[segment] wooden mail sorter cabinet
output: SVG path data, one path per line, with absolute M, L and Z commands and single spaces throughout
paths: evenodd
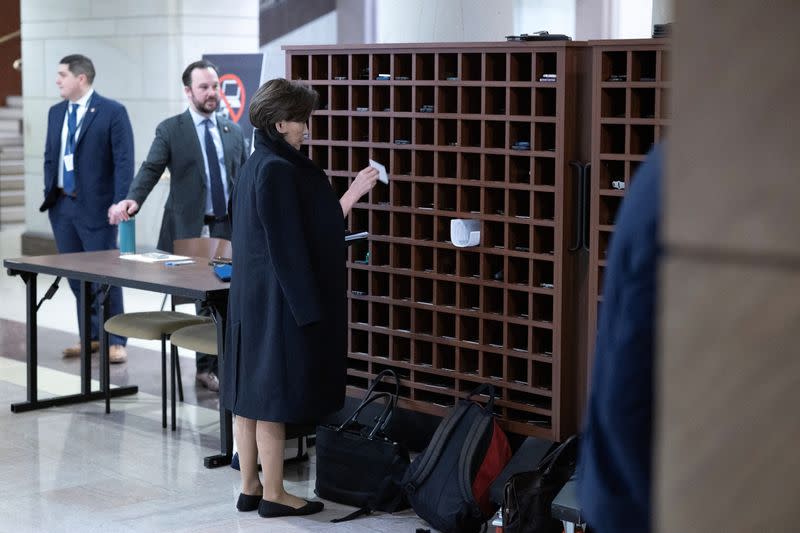
M 592 144 L 590 182 L 589 268 L 588 353 L 593 354 L 599 308 L 602 304 L 603 279 L 607 261 L 608 249 L 619 207 L 637 169 L 652 146 L 664 137 L 670 120 L 669 105 L 670 78 L 669 73 L 669 41 L 664 39 L 589 41 L 593 56 L 592 94 Z
M 576 431 L 576 417 L 575 274 L 572 246 L 577 185 L 568 162 L 579 157 L 569 124 L 575 123 L 578 64 L 586 45 L 573 43 L 500 43 L 421 44 L 286 47 L 287 78 L 304 80 L 320 94 L 320 105 L 309 120 L 310 137 L 303 150 L 326 171 L 336 192 L 341 195 L 370 158 L 387 166 L 390 184 L 379 184 L 351 210 L 349 226 L 352 231 L 370 231 L 369 239 L 351 245 L 347 265 L 349 298 L 348 395 L 362 397 L 371 377 L 389 367 L 402 378 L 401 407 L 441 416 L 457 399 L 483 382 L 493 384 L 501 397 L 494 406 L 503 426 L 512 432 L 558 440 Z M 457 249 L 450 241 L 450 221 L 455 218 L 480 220 L 480 246 Z

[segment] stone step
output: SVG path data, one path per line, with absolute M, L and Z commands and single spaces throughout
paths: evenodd
M 6 160 L 2 157 L 0 160 L 0 176 L 24 174 L 24 162 L 21 160 Z
M 15 119 L 6 119 L 0 117 L 0 131 L 18 133 L 18 134 L 22 132 L 22 124 L 21 120 Z
M 24 190 L 10 190 L 8 191 L 0 191 L 0 207 L 24 206 Z
M 25 182 L 23 174 L 18 174 L 16 175 L 6 175 L 0 176 L 0 191 L 19 191 L 24 190 L 24 186 Z
M 23 101 L 22 96 L 16 95 L 11 95 L 6 97 L 6 106 L 14 108 L 23 108 Z
M 0 148 L 11 147 L 23 147 L 23 137 L 17 133 L 4 132 L 0 129 Z
M 23 120 L 23 112 L 22 108 L 0 107 L 0 118 L 4 119 L 8 119 Z
M 21 146 L 0 146 L 0 161 L 24 160 L 24 148 Z
M 22 206 L 0 207 L 0 226 L 5 226 L 9 224 L 25 223 L 25 209 L 23 204 Z

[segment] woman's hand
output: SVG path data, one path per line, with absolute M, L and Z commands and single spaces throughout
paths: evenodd
M 340 203 L 344 216 L 347 217 L 354 204 L 358 202 L 360 198 L 370 191 L 376 184 L 379 174 L 378 170 L 372 167 L 366 167 L 357 174 L 355 179 L 349 188 L 341 198 Z

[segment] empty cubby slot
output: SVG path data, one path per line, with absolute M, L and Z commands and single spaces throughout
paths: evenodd
M 432 311 L 423 309 L 413 309 L 413 319 L 412 330 L 417 334 L 422 334 L 433 335 L 433 315 Z M 429 351 L 427 355 L 431 355 Z
M 430 145 L 434 144 L 434 120 L 430 119 L 417 119 L 415 122 L 415 127 L 416 129 L 414 142 L 418 145 Z
M 452 81 L 458 77 L 458 55 L 454 53 L 438 53 L 438 80 L 448 80 Z
M 488 352 L 482 352 L 482 377 L 493 379 L 503 379 L 503 356 L 499 354 Z M 502 336 L 502 322 L 500 328 Z M 499 346 L 495 344 L 494 346 Z
M 507 408 L 505 418 L 510 421 L 519 423 L 523 423 L 535 427 L 545 429 L 550 429 L 552 426 L 552 418 L 549 416 L 511 408 Z
M 309 134 L 312 140 L 328 140 L 328 121 L 329 117 L 325 115 L 315 115 L 311 117 L 311 126 Z
M 448 119 L 446 120 L 436 120 L 436 144 L 439 146 L 458 146 L 458 124 L 456 120 Z M 451 173 L 446 176 L 448 177 L 455 177 L 455 166 L 454 164 Z M 455 157 L 455 154 L 449 154 L 448 155 Z
M 451 371 L 455 371 L 456 367 L 456 348 L 452 346 L 443 344 L 437 344 L 436 349 L 437 368 L 441 370 Z M 454 328 L 455 318 L 451 315 L 447 315 L 452 319 Z
M 612 118 L 616 118 L 625 117 L 626 113 L 626 89 L 604 88 L 601 92 L 601 117 Z
M 389 212 L 373 210 L 371 213 L 371 226 L 369 230 L 372 235 L 377 236 L 386 236 L 390 235 L 389 218 Z
M 436 177 L 454 179 L 458 177 L 457 168 L 457 153 L 451 152 L 440 152 L 442 151 L 436 153 L 437 166 Z M 443 208 L 437 204 L 439 209 Z M 455 129 L 455 124 L 453 124 L 453 129 Z
M 351 86 L 351 110 L 357 112 L 365 112 L 369 111 L 369 86 Z
M 553 289 L 554 287 L 553 263 L 551 261 L 537 260 L 531 261 L 532 271 L 532 283 L 534 287 Z
M 515 403 L 523 404 L 528 406 L 550 411 L 552 408 L 552 399 L 546 396 L 513 390 L 508 390 L 508 400 Z M 526 371 L 527 369 L 527 363 L 526 365 Z
M 433 304 L 433 282 L 431 279 L 423 278 L 414 278 L 413 283 L 414 302 L 425 304 Z
M 368 264 L 369 260 L 369 241 L 363 240 L 354 244 L 347 249 L 349 249 L 351 262 L 355 264 Z M 364 285 L 359 291 L 360 292 L 366 291 L 366 285 Z
M 555 160 L 550 157 L 536 157 L 534 161 L 534 184 L 538 185 L 553 186 L 555 185 Z
M 509 129 L 509 144 L 508 148 L 521 151 L 527 151 L 531 149 L 531 126 L 530 122 L 511 122 Z
M 554 234 L 554 228 L 545 226 L 537 226 L 539 225 L 533 227 L 533 252 L 539 254 L 553 254 L 555 249 Z
M 352 231 L 358 232 L 361 231 L 367 231 L 369 223 L 369 213 L 366 209 L 358 208 L 353 208 L 350 214 L 349 219 L 351 223 L 350 227 Z
M 328 110 L 329 94 L 329 87 L 326 85 L 314 85 L 313 88 L 318 94 L 317 110 Z
M 341 197 L 348 189 L 350 181 L 349 178 L 342 176 L 331 176 L 331 181 L 332 187 L 338 197 Z
M 476 318 L 468 316 L 459 316 L 459 332 L 460 340 L 467 342 L 478 343 L 479 341 L 479 320 Z M 477 287 L 474 287 L 476 292 L 477 294 Z M 476 300 L 477 302 L 477 295 Z
M 411 135 L 411 119 L 405 118 L 397 118 L 393 120 L 394 132 L 394 137 L 393 142 L 396 144 L 409 144 L 412 142 Z
M 396 300 L 411 300 L 411 279 L 407 276 L 393 275 L 391 280 L 392 284 L 392 298 Z
M 291 59 L 291 79 L 298 80 L 309 80 L 309 68 L 308 64 L 309 60 L 309 56 L 303 55 L 293 55 Z
M 392 169 L 390 163 L 390 149 L 373 147 L 372 146 L 370 158 L 376 161 L 383 163 L 387 167 L 387 171 L 390 175 L 392 173 Z
M 511 189 L 509 192 L 509 216 L 525 219 L 531 218 L 530 217 L 531 192 L 527 190 L 517 190 Z
M 414 214 L 414 225 L 412 237 L 417 240 L 424 241 L 429 241 L 433 240 L 434 234 L 434 216 Z
M 600 153 L 605 154 L 625 154 L 625 126 L 622 124 L 603 124 L 600 128 Z
M 460 122 L 462 127 L 461 136 L 461 145 L 467 147 L 480 147 L 481 143 L 481 122 L 476 120 L 464 120 Z
M 416 371 L 415 374 L 416 382 L 427 385 L 444 389 L 453 389 L 455 386 L 455 379 L 427 372 Z M 422 392 L 418 390 L 417 393 Z
M 371 350 L 370 354 L 372 357 L 389 358 L 389 335 L 378 333 L 371 333 Z
M 532 54 L 528 53 L 512 53 L 510 56 L 509 75 L 510 81 L 532 81 Z
M 353 357 L 347 362 L 348 370 L 351 370 L 361 372 L 368 372 L 369 362 L 358 358 Z M 362 355 L 360 354 L 353 354 L 356 355 Z
M 370 264 L 376 266 L 389 266 L 389 244 L 385 242 L 373 241 L 370 256 Z
M 454 282 L 446 281 L 440 281 L 436 281 L 436 291 L 435 304 L 444 307 L 454 307 L 456 304 L 456 285 Z
M 442 337 L 455 339 L 455 316 L 448 313 L 436 312 L 436 328 L 435 335 Z
M 406 176 L 411 174 L 412 167 L 411 166 L 411 151 L 407 150 L 392 150 L 392 163 L 391 167 L 393 170 L 393 174 L 400 176 Z
M 436 249 L 436 260 L 435 269 L 438 274 L 447 275 L 456 275 L 456 253 L 454 250 L 442 249 Z
M 344 141 L 348 140 L 348 117 L 344 116 L 335 116 L 331 118 L 331 139 L 335 141 Z
M 535 89 L 535 115 L 539 117 L 553 117 L 557 114 L 556 110 L 557 106 L 556 91 L 554 88 L 540 88 Z
M 371 203 L 377 205 L 389 205 L 389 187 L 379 186 L 381 187 L 373 187 L 369 194 Z
M 506 180 L 505 164 L 505 156 L 494 154 L 485 154 L 483 157 L 484 168 L 483 175 L 483 180 L 490 181 L 502 182 Z M 500 214 L 490 211 L 484 211 L 488 214 Z
M 458 113 L 458 90 L 456 87 L 444 86 L 438 88 L 438 98 L 435 104 L 435 110 L 439 113 Z
M 479 368 L 479 352 L 475 350 L 463 348 L 459 348 L 458 359 L 459 365 L 457 369 L 461 374 L 477 375 Z
M 391 181 L 392 197 L 392 205 L 396 207 L 411 207 L 411 183 L 403 181 Z
M 358 269 L 350 269 L 350 284 L 351 294 L 354 296 L 365 296 L 368 292 L 368 286 L 369 274 L 367 271 Z
M 531 227 L 526 224 L 508 224 L 508 245 L 509 249 L 518 252 L 523 252 L 527 253 L 531 251 L 530 242 L 530 235 Z
M 389 328 L 390 325 L 389 320 L 389 304 L 372 303 L 372 321 L 371 323 L 373 326 Z
M 394 237 L 407 238 L 411 238 L 411 215 L 408 213 L 392 213 L 392 220 L 391 235 Z
M 632 81 L 637 82 L 656 82 L 656 51 L 634 51 L 632 54 L 632 67 L 631 71 Z
M 478 285 L 464 284 L 459 284 L 459 307 L 464 310 L 471 310 L 476 311 L 480 310 L 480 289 Z
M 550 363 L 539 361 L 532 361 L 532 371 L 531 386 L 538 388 L 548 390 L 552 390 L 552 366 Z
M 481 89 L 478 87 L 461 87 L 461 114 L 481 114 Z
M 553 338 L 553 334 L 552 329 L 549 329 L 537 327 L 531 327 L 531 353 L 542 356 L 548 357 L 552 357 L 553 353 L 553 346 L 552 342 Z
M 378 297 L 386 297 L 390 296 L 390 291 L 389 274 L 382 272 L 371 272 L 372 285 L 370 291 L 370 295 Z
M 390 54 L 372 54 L 372 60 L 371 79 L 375 80 L 383 77 L 383 75 L 387 75 L 391 76 Z
M 512 257 L 508 257 L 508 269 L 507 282 L 511 284 L 523 286 L 529 286 L 530 274 L 531 262 L 528 258 Z
M 507 357 L 506 362 L 507 367 L 506 374 L 506 381 L 519 384 L 528 384 L 528 365 L 529 361 L 526 359 L 515 357 Z M 525 341 L 525 345 L 527 346 L 527 341 Z
M 411 269 L 411 246 L 403 244 L 392 244 L 392 252 L 393 256 L 392 267 L 399 269 Z
M 480 213 L 480 187 L 460 186 L 460 203 L 459 210 L 463 213 Z
M 597 296 L 601 296 L 603 293 L 603 288 L 605 273 L 605 267 L 601 266 L 598 266 L 598 274 L 597 278 L 598 282 L 597 287 Z
M 407 307 L 394 305 L 393 308 L 393 320 L 392 325 L 393 329 L 401 331 L 410 331 L 411 325 L 411 310 Z
M 598 215 L 599 225 L 614 225 L 622 200 L 622 197 L 610 196 L 600 196 Z
M 451 244 L 450 239 L 450 233 L 451 219 L 448 217 L 437 217 L 435 227 L 435 241 L 443 243 Z
M 396 54 L 393 56 L 394 68 L 392 73 L 395 80 L 399 81 L 410 80 L 412 75 L 412 58 L 411 54 Z
M 492 287 L 483 287 L 482 291 L 483 295 L 482 311 L 487 313 L 499 315 L 503 313 L 503 289 Z
M 489 188 L 483 188 L 484 198 L 484 203 L 482 211 L 484 214 L 504 216 L 506 212 L 505 207 L 505 189 Z
M 492 254 L 482 254 L 483 260 L 483 278 L 491 281 L 502 282 L 506 280 L 506 274 L 504 270 L 503 260 L 503 256 Z
M 410 86 L 393 86 L 393 97 L 392 110 L 395 112 L 412 112 L 412 95 Z
M 410 339 L 404 337 L 392 336 L 392 345 L 391 360 L 410 363 L 411 359 L 411 343 Z
M 655 118 L 655 105 L 656 89 L 635 88 L 631 90 L 631 116 L 634 118 Z
M 390 119 L 381 117 L 372 117 L 372 143 L 386 143 L 390 142 Z
M 452 185 L 444 185 L 438 184 L 436 187 L 436 206 L 438 210 L 452 211 L 456 210 L 456 186 Z
M 461 55 L 461 78 L 465 81 L 480 81 L 482 78 L 482 58 L 480 53 L 465 53 Z
M 600 164 L 600 171 L 598 179 L 599 187 L 602 189 L 619 189 L 621 183 L 624 187 L 625 179 L 625 163 L 622 161 L 602 160 Z
M 485 55 L 486 63 L 485 67 L 486 69 L 485 81 L 506 81 L 506 54 L 502 53 L 488 53 Z
M 354 173 L 356 173 L 368 166 L 369 156 L 369 152 L 368 148 L 355 148 L 355 147 L 351 149 L 351 166 L 350 170 Z
M 421 113 L 432 113 L 436 111 L 434 97 L 434 86 L 417 86 L 415 89 L 414 111 Z
M 485 147 L 490 148 L 505 148 L 505 122 L 497 121 L 485 121 Z
M 529 302 L 530 296 L 528 292 L 509 290 L 507 294 L 507 312 L 509 317 L 528 319 L 529 317 Z
M 495 248 L 505 249 L 505 225 L 501 222 L 487 221 L 482 224 L 484 234 L 481 239 L 484 247 Z
M 534 193 L 533 200 L 534 208 L 533 217 L 538 220 L 553 220 L 555 213 L 555 193 L 537 191 Z
M 444 409 L 449 409 L 455 405 L 455 400 L 451 396 L 436 393 L 425 390 L 415 389 L 414 392 L 414 400 L 432 405 Z
M 348 63 L 348 55 L 333 55 L 331 58 L 331 75 L 332 79 L 336 80 L 340 79 L 345 80 L 349 78 Z
M 508 178 L 511 183 L 530 183 L 530 172 L 532 159 L 528 157 L 513 156 L 509 158 L 509 167 Z
M 528 352 L 529 344 L 528 334 L 529 330 L 527 326 L 516 324 L 508 324 L 509 330 L 509 348 L 515 351 L 526 353 Z
M 415 63 L 416 69 L 414 77 L 417 80 L 434 80 L 435 68 L 435 56 L 431 53 L 423 53 L 419 54 L 415 54 Z
M 630 154 L 641 155 L 648 153 L 654 144 L 655 138 L 655 127 L 647 125 L 634 125 L 629 127 L 631 133 Z
M 351 56 L 351 67 L 352 79 L 357 80 L 370 80 L 369 55 L 367 54 L 355 54 Z
M 622 82 L 627 81 L 627 51 L 610 51 L 602 53 L 601 78 L 602 81 L 613 81 Z
M 535 59 L 536 63 L 536 80 L 541 81 L 557 81 L 557 54 L 554 52 L 538 52 Z
M 534 136 L 535 140 L 535 150 L 540 151 L 556 151 L 556 138 L 555 133 L 556 125 L 553 123 L 536 123 Z
M 433 272 L 433 264 L 434 260 L 433 255 L 433 249 L 431 248 L 420 246 L 415 246 L 413 253 L 413 263 L 412 267 L 415 271 L 422 272 Z
M 339 110 L 343 111 L 348 109 L 349 95 L 347 86 L 336 85 L 331 87 L 331 110 L 335 111 Z
M 327 146 L 322 146 L 316 145 L 311 147 L 311 158 L 314 162 L 318 166 L 323 169 L 329 169 L 329 151 Z M 327 124 L 326 127 L 327 130 Z
M 372 105 L 371 109 L 376 112 L 386 112 L 391 111 L 390 102 L 390 89 L 386 86 L 372 86 Z
M 350 353 L 369 354 L 368 336 L 367 332 L 360 330 L 350 328 Z
M 509 90 L 509 114 L 514 115 L 518 115 L 531 116 L 531 89 L 524 87 L 511 87 Z
M 640 161 L 629 161 L 629 172 L 627 173 L 628 181 L 632 183 L 633 179 L 638 171 L 638 169 L 642 162 Z
M 458 250 L 459 260 L 459 268 L 458 275 L 461 277 L 467 277 L 480 278 L 480 255 L 475 252 L 469 252 Z M 478 305 L 477 298 L 474 306 Z
M 331 170 L 336 171 L 347 171 L 349 168 L 348 148 L 344 147 L 331 147 Z M 345 129 L 346 127 L 346 121 L 345 123 Z
M 434 152 L 430 151 L 414 151 L 414 158 L 415 162 L 414 171 L 414 175 L 418 177 L 433 177 L 434 173 Z M 433 208 L 432 204 L 429 208 Z
M 601 262 L 607 260 L 608 256 L 610 240 L 611 236 L 611 232 L 604 231 L 600 231 L 598 237 L 599 238 L 598 245 L 598 258 Z
M 506 105 L 506 91 L 505 87 L 484 87 L 485 105 L 485 114 L 492 115 L 505 115 L 507 110 Z
M 550 295 L 535 293 L 537 294 L 533 294 L 532 301 L 531 319 L 536 321 L 549 322 L 553 322 L 553 297 Z
M 460 161 L 461 165 L 458 177 L 463 180 L 479 180 L 481 177 L 481 158 L 480 154 L 472 153 L 462 153 L 460 156 Z

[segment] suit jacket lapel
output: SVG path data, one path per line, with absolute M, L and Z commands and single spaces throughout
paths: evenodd
M 187 109 L 183 114 L 179 115 L 179 129 L 188 144 L 189 150 L 187 154 L 197 165 L 200 173 L 202 186 L 205 187 L 205 166 L 203 153 L 198 136 L 196 128 L 189 110 Z
M 77 151 L 78 147 L 95 118 L 100 111 L 99 100 L 95 91 L 87 103 L 87 109 L 82 121 L 78 134 L 78 138 L 75 144 L 75 151 Z M 62 128 L 63 126 L 63 120 L 62 122 Z
M 230 127 L 230 122 L 222 116 L 218 114 L 217 119 L 218 129 L 223 147 L 223 152 L 226 171 L 228 184 L 229 186 L 233 183 L 232 174 L 232 163 L 234 155 L 232 151 L 233 149 L 232 142 L 233 140 L 231 136 L 234 130 Z

